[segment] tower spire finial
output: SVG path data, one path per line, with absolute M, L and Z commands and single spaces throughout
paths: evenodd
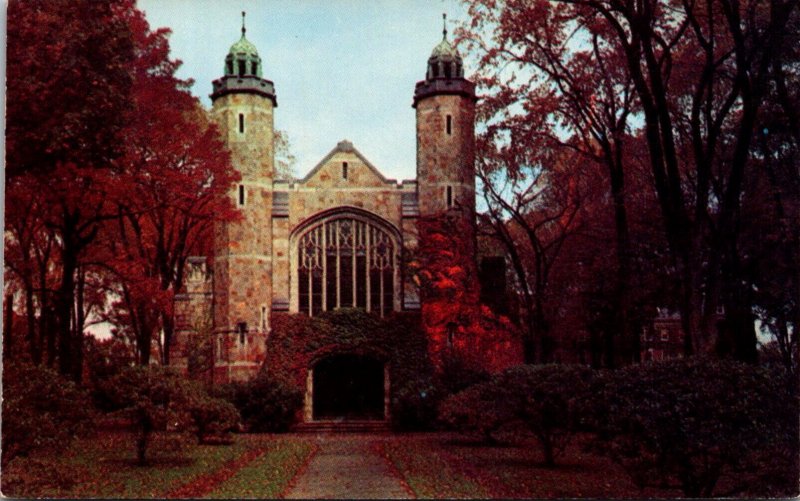
M 446 13 L 444 13 L 442 14 L 443 20 L 443 40 L 446 40 L 447 35 L 446 20 Z
M 241 29 L 243 38 L 245 35 L 246 30 L 245 25 L 245 15 L 246 15 L 245 11 L 242 11 L 242 27 Z

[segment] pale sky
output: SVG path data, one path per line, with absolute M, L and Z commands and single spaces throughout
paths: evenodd
M 455 0 L 166 0 L 139 0 L 138 6 L 144 11 L 152 29 L 165 26 L 173 31 L 170 40 L 172 58 L 184 61 L 177 76 L 195 80 L 192 91 L 206 107 L 210 107 L 211 80 L 222 77 L 225 57 L 231 45 L 241 37 L 241 11 L 247 11 L 246 36 L 258 49 L 266 78 L 274 82 L 278 101 L 275 118 L 276 128 L 287 132 L 297 162 L 296 171 L 302 177 L 342 139 L 349 139 L 387 178 L 414 179 L 416 156 L 414 111 L 411 106 L 415 83 L 424 78 L 429 55 L 442 36 L 442 13 L 447 11 L 450 39 L 458 22 L 466 20 L 466 8 Z M 467 78 L 476 66 L 465 57 Z

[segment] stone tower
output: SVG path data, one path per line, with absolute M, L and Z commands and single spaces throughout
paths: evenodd
M 419 217 L 417 228 L 420 259 L 428 277 L 441 277 L 421 286 L 421 312 L 423 328 L 428 336 L 429 353 L 435 366 L 442 367 L 445 358 L 463 355 L 465 347 L 476 347 L 480 343 L 469 341 L 478 322 L 475 316 L 480 310 L 476 259 L 475 202 L 475 148 L 474 129 L 476 96 L 474 84 L 464 78 L 463 60 L 449 41 L 445 24 L 442 41 L 434 48 L 428 60 L 426 78 L 416 84 L 413 106 L 416 110 L 417 170 Z
M 240 173 L 241 179 L 231 194 L 241 215 L 239 219 L 219 225 L 215 232 L 214 285 L 214 321 L 216 329 L 218 357 L 227 362 L 230 379 L 243 379 L 253 374 L 263 359 L 272 289 L 272 240 L 271 229 L 272 191 L 274 171 L 274 109 L 277 105 L 273 82 L 262 77 L 262 61 L 255 46 L 246 39 L 243 11 L 242 36 L 231 48 L 225 60 L 224 76 L 213 82 L 212 114 L 231 153 L 232 166 Z
M 452 209 L 459 210 L 467 217 L 474 217 L 475 205 L 474 134 L 475 106 L 475 85 L 464 78 L 463 62 L 459 54 L 447 39 L 447 31 L 445 26 L 442 40 L 433 50 L 428 60 L 426 78 L 416 84 L 413 106 L 416 110 L 417 164 L 418 199 L 421 217 L 432 216 Z

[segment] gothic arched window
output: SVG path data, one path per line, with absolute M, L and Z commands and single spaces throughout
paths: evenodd
M 366 219 L 343 215 L 323 220 L 303 232 L 296 241 L 297 257 L 297 306 L 299 311 L 313 316 L 319 312 L 339 308 L 361 308 L 384 315 L 393 310 L 395 304 L 398 267 L 398 242 L 389 232 Z

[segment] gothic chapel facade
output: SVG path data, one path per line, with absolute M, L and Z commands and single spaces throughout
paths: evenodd
M 420 310 L 419 291 L 402 267 L 404 252 L 417 246 L 416 220 L 422 216 L 432 216 L 456 207 L 475 222 L 474 124 L 475 96 L 474 84 L 465 79 L 461 57 L 447 39 L 447 32 L 430 55 L 424 80 L 417 83 L 413 96 L 416 119 L 417 155 L 416 180 L 388 180 L 350 141 L 342 140 L 301 180 L 284 180 L 275 177 L 274 118 L 278 103 L 275 84 L 263 76 L 265 68 L 255 46 L 246 39 L 243 25 L 241 38 L 232 46 L 225 60 L 224 76 L 213 82 L 211 115 L 219 125 L 241 179 L 231 194 L 243 217 L 215 228 L 215 254 L 212 267 L 205 257 L 189 258 L 186 288 L 176 298 L 176 340 L 171 349 L 175 361 L 186 363 L 186 342 L 200 317 L 213 319 L 215 382 L 252 378 L 263 362 L 274 312 L 302 313 L 311 316 L 338 308 L 361 308 L 383 317 L 393 311 Z

